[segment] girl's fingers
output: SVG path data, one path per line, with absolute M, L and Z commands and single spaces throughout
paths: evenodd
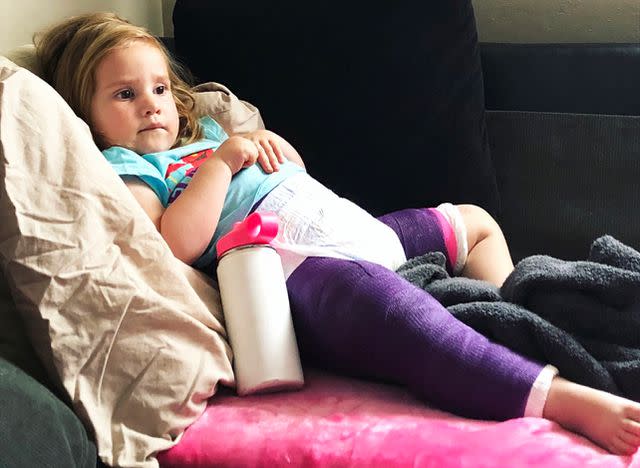
M 274 171 L 270 159 L 264 149 L 260 144 L 257 145 L 258 149 L 258 157 L 257 159 L 259 163 L 265 172 L 270 173 Z
M 273 140 L 269 140 L 270 147 L 271 147 L 279 163 L 284 163 L 286 159 L 280 147 L 277 142 Z
M 270 173 L 278 170 L 279 163 L 277 158 L 268 140 L 264 141 L 255 142 L 258 148 L 260 153 L 260 157 L 265 159 L 263 159 L 268 166 L 265 166 L 265 164 L 261 164 L 265 170 L 265 171 Z
M 270 163 L 274 170 L 274 171 L 278 171 L 279 169 L 279 163 L 280 163 L 279 159 L 274 151 L 270 141 L 268 141 L 264 143 L 263 147 L 269 159 Z

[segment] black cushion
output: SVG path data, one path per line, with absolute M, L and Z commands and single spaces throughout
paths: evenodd
M 526 44 L 482 43 L 480 47 L 485 85 L 486 107 L 491 110 L 622 115 L 640 115 L 640 93 L 637 88 L 640 77 L 640 44 Z
M 177 0 L 173 16 L 176 52 L 181 60 L 191 69 L 198 81 L 218 81 L 230 87 L 237 95 L 259 106 L 267 127 L 281 134 L 299 149 L 312 176 L 376 214 L 405 207 L 432 205 L 444 201 L 477 203 L 493 213 L 498 211 L 498 197 L 486 134 L 482 77 L 474 14 L 470 0 L 362 4 L 358 2 L 270 2 L 251 0 L 240 2 L 204 2 L 196 0 Z

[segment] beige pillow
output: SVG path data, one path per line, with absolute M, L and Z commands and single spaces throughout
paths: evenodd
M 87 126 L 77 117 L 55 91 L 31 73 L 0 56 L 0 260 L 14 300 L 33 347 L 50 374 L 68 395 L 76 411 L 94 434 L 101 460 L 110 465 L 157 467 L 154 453 L 172 446 L 186 427 L 203 412 L 207 399 L 214 394 L 217 384 L 233 384 L 230 349 L 225 339 L 219 299 L 209 280 L 175 259 L 158 232 L 93 143 Z
M 225 86 L 221 84 L 213 82 L 209 82 L 195 86 L 193 91 L 196 91 L 196 104 L 195 111 L 200 115 L 208 115 L 214 118 L 224 129 L 228 133 L 243 133 L 253 131 L 257 129 L 264 129 L 264 123 L 257 108 L 248 102 L 240 100 Z

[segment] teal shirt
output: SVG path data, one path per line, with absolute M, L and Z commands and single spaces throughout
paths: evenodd
M 199 121 L 204 130 L 205 138 L 195 143 L 161 152 L 140 155 L 126 148 L 115 146 L 104 150 L 103 154 L 115 170 L 121 176 L 135 176 L 139 178 L 152 188 L 165 208 L 175 199 L 179 192 L 171 198 L 172 193 L 182 182 L 182 189 L 188 184 L 194 172 L 192 164 L 186 164 L 176 169 L 171 166 L 182 162 L 182 158 L 207 150 L 216 150 L 228 137 L 221 126 L 210 117 L 204 117 Z
M 228 137 L 220 125 L 209 117 L 204 117 L 199 120 L 204 130 L 205 138 L 192 144 L 162 152 L 139 155 L 133 151 L 122 147 L 112 147 L 102 151 L 105 157 L 120 176 L 134 176 L 140 178 L 154 191 L 165 208 L 178 197 L 187 186 L 200 164 L 213 155 L 215 151 Z M 286 160 L 280 167 L 279 171 L 269 174 L 265 173 L 258 163 L 237 172 L 232 179 L 224 201 L 221 216 L 211 242 L 202 256 L 193 265 L 206 270 L 215 263 L 215 246 L 220 237 L 229 232 L 235 222 L 241 221 L 248 215 L 256 203 L 287 178 L 294 174 L 305 171 L 300 167 Z

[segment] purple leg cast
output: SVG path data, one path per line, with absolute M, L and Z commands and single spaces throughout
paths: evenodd
M 456 319 L 430 295 L 411 284 L 389 269 L 366 261 L 352 261 L 322 257 L 312 257 L 305 260 L 290 276 L 287 283 L 298 342 L 304 359 L 326 368 L 351 375 L 404 384 L 418 396 L 444 410 L 473 418 L 502 420 L 522 416 L 531 387 L 543 366 L 490 341 Z M 442 236 L 435 217 L 426 210 L 404 210 L 380 218 L 396 231 L 408 255 L 414 256 L 436 249 L 444 251 Z

